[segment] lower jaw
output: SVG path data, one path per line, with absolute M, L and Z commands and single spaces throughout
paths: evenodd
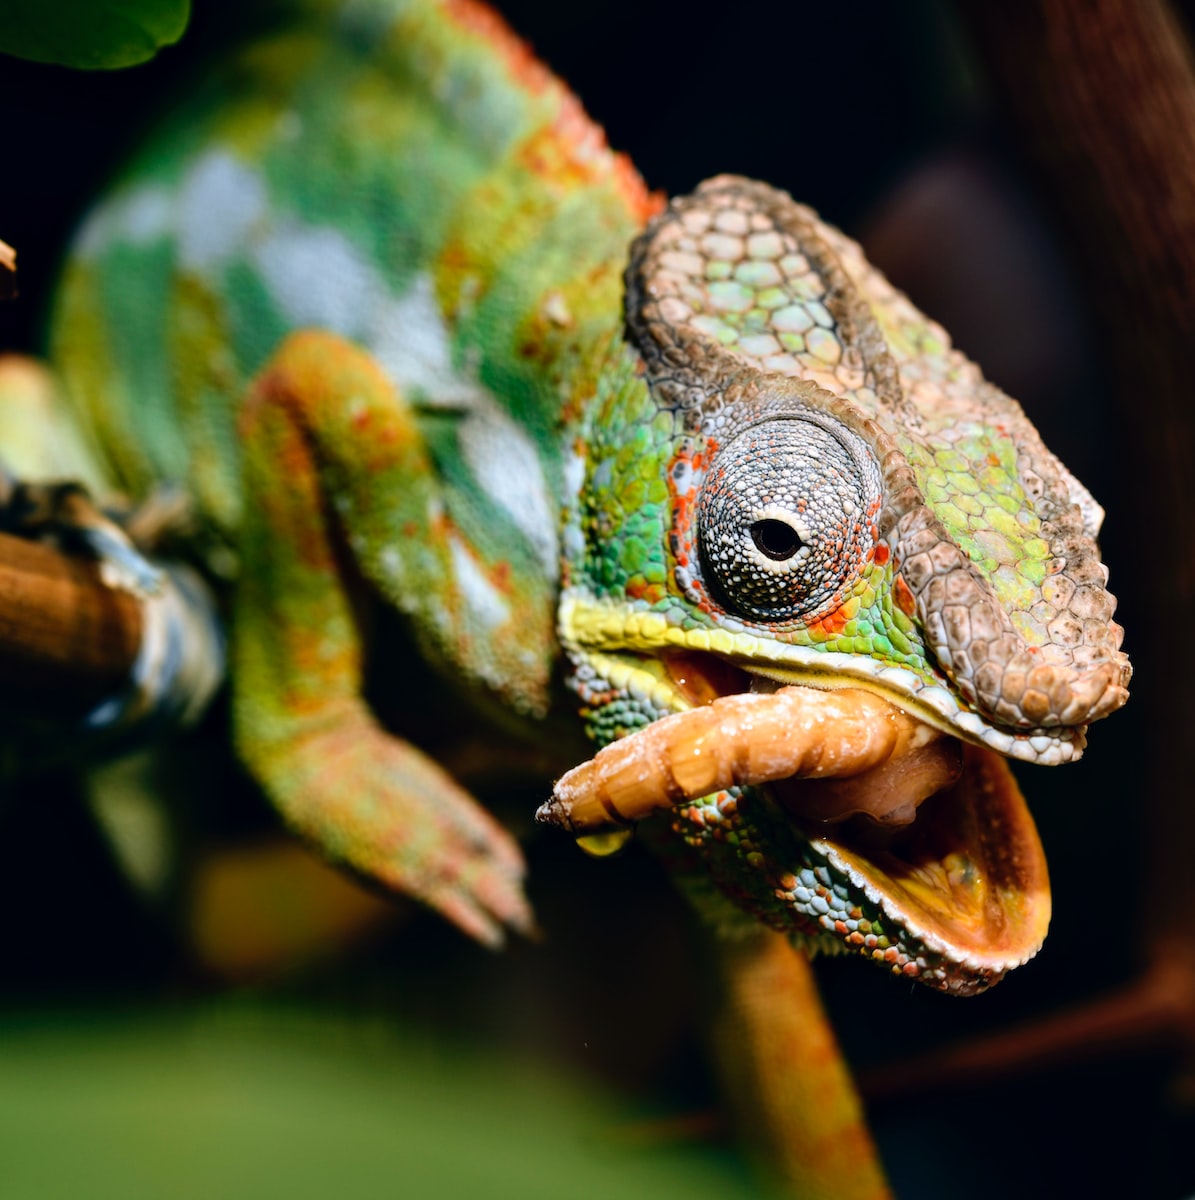
M 834 865 L 884 915 L 885 923 L 900 926 L 921 946 L 964 971 L 1001 974 L 1033 957 L 1044 939 L 1050 918 L 1051 901 L 1046 860 L 1033 819 L 1005 758 L 993 751 L 922 727 L 926 736 L 900 758 L 855 778 L 777 781 L 764 789 L 804 842 Z M 693 654 L 672 664 L 674 678 L 683 671 L 711 694 L 776 686 L 709 656 Z M 830 823 L 823 818 L 859 813 Z
M 1006 761 L 994 751 L 939 737 L 930 767 L 894 766 L 897 785 L 911 787 L 909 804 L 894 794 L 875 805 L 866 798 L 867 779 L 791 780 L 717 794 L 669 811 L 666 822 L 696 854 L 679 871 L 708 895 L 710 881 L 741 910 L 775 928 L 874 960 L 893 972 L 956 995 L 977 994 L 1035 955 L 1046 935 L 1050 914 L 1050 892 L 1044 854 L 1033 821 Z M 886 824 L 861 814 L 830 823 L 815 819 L 819 813 L 848 813 L 859 797 L 862 809 L 890 818 Z
M 977 993 L 1034 956 L 1044 938 L 1050 917 L 1050 893 L 1044 855 L 1031 817 L 1005 760 L 991 749 L 961 743 L 913 717 L 914 728 L 899 755 L 937 743 L 926 771 L 895 764 L 895 777 L 913 780 L 913 795 L 893 793 L 876 805 L 869 798 L 861 808 L 889 821 L 887 829 L 863 816 L 831 824 L 818 820 L 817 805 L 794 801 L 789 780 L 736 788 L 669 805 L 663 792 L 653 814 L 636 792 L 640 815 L 621 817 L 638 822 L 698 904 L 718 924 L 728 923 L 726 898 L 745 915 L 728 919 L 741 927 L 748 917 L 780 930 L 879 961 L 892 971 L 954 994 Z M 774 691 L 781 685 L 707 653 L 685 652 L 661 660 L 670 684 L 694 711 L 741 692 Z M 863 792 L 864 775 L 794 786 L 840 790 L 828 807 L 839 818 Z M 907 727 L 911 716 L 888 699 L 889 711 L 868 716 L 868 721 L 888 719 Z M 549 813 L 546 819 L 570 829 L 566 802 L 564 820 Z M 959 770 L 943 766 L 952 754 Z M 646 730 L 631 736 L 651 742 Z
M 1042 944 L 1050 921 L 1051 899 L 1045 856 L 1031 816 L 1006 761 L 988 749 L 964 745 L 962 771 L 956 781 L 924 801 L 912 823 L 890 831 L 861 816 L 834 827 L 797 826 L 804 837 L 907 936 L 955 968 L 954 974 L 1000 975 L 1032 958 Z

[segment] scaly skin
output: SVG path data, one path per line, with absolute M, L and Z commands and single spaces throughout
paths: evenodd
M 611 740 L 719 692 L 725 660 L 758 677 L 816 687 L 859 687 L 876 692 L 931 726 L 998 753 L 1051 765 L 1081 754 L 1087 725 L 1123 704 L 1129 674 L 1094 538 L 1103 512 L 1044 446 L 1017 404 L 1001 393 L 863 259 L 859 248 L 785 196 L 761 184 L 727 177 L 710 181 L 655 220 L 632 252 L 626 305 L 629 337 L 643 355 L 648 390 L 600 397 L 583 440 L 585 480 L 565 538 L 569 564 L 561 605 L 561 632 L 599 740 Z M 834 942 L 950 992 L 979 991 L 1035 952 L 1046 923 L 1012 950 L 945 929 L 960 904 L 977 918 L 988 899 L 960 896 L 951 875 L 993 876 L 1010 892 L 999 926 L 1028 920 L 1015 896 L 1021 847 L 997 850 L 1018 821 L 1015 783 L 991 754 L 973 753 L 952 801 L 953 818 L 969 811 L 972 829 L 951 831 L 946 854 L 918 845 L 901 865 L 860 850 L 849 831 L 803 831 L 757 789 L 706 798 L 674 812 L 670 829 L 699 853 L 676 864 L 704 895 L 708 877 L 754 916 L 804 937 Z M 759 521 L 794 540 L 781 561 L 752 542 Z M 932 862 L 943 883 L 917 901 L 901 888 Z
M 475 936 L 497 943 L 504 927 L 529 928 L 518 847 L 436 764 L 379 730 L 359 697 L 363 649 L 351 599 L 357 570 L 408 620 L 425 655 L 506 708 L 532 718 L 545 716 L 558 652 L 555 627 L 565 431 L 598 389 L 634 377 L 634 357 L 621 345 L 619 315 L 626 247 L 658 204 L 584 116 L 575 100 L 484 8 L 379 2 L 331 14 L 336 38 L 314 19 L 240 55 L 148 147 L 82 230 L 64 275 L 51 350 L 92 439 L 102 447 L 117 486 L 138 496 L 159 478 L 184 482 L 206 518 L 208 559 L 241 561 L 232 632 L 235 732 L 243 756 L 291 824 L 346 865 L 431 903 Z M 356 569 L 344 567 L 341 535 Z
M 866 689 L 967 746 L 962 779 L 927 802 L 934 812 L 878 847 L 849 823 L 826 830 L 792 815 L 783 789 L 753 786 L 697 798 L 646 824 L 645 834 L 718 924 L 743 912 L 797 939 L 851 950 L 952 993 L 977 992 L 1037 950 L 1049 909 L 1025 890 L 1043 871 L 1033 828 L 1000 754 L 1051 765 L 1081 754 L 1087 725 L 1124 703 L 1129 673 L 1096 545 L 1100 508 L 1043 446 L 1027 418 L 866 262 L 858 247 L 778 191 L 725 176 L 663 210 L 570 95 L 489 12 L 465 0 L 331 0 L 303 5 L 285 32 L 241 54 L 156 136 L 86 224 L 67 263 L 51 346 L 83 428 L 119 487 L 136 497 L 162 478 L 185 483 L 206 522 L 202 548 L 215 568 L 239 564 L 232 596 L 234 726 L 241 754 L 292 827 L 349 868 L 420 898 L 485 942 L 530 925 L 517 846 L 434 762 L 378 726 L 361 695 L 365 649 L 356 610 L 362 585 L 403 616 L 421 653 L 469 687 L 533 723 L 549 715 L 553 675 L 563 664 L 595 741 L 606 743 L 727 692 L 785 684 Z M 840 1094 L 844 1128 L 858 1115 Z
M 546 716 L 561 646 L 593 736 L 602 743 L 752 679 L 873 690 L 935 728 L 1004 755 L 1050 764 L 1078 756 L 1087 724 L 1123 703 L 1128 672 L 1094 540 L 1101 510 L 1042 445 L 1028 419 L 865 261 L 859 248 L 778 191 L 742 179 L 716 178 L 646 223 L 660 206 L 567 93 L 487 11 L 465 3 L 307 5 L 284 33 L 241 54 L 157 137 L 84 226 L 64 273 L 52 348 L 84 426 L 122 489 L 136 497 L 162 478 L 185 482 L 207 520 L 208 557 L 240 560 L 233 621 L 235 730 L 242 754 L 291 825 L 349 867 L 419 896 L 486 941 L 529 924 L 515 845 L 434 763 L 380 730 L 360 697 L 363 649 L 353 606 L 357 574 L 407 619 L 422 652 L 477 690 L 531 720 Z M 1008 954 L 947 930 L 958 896 L 902 891 L 901 870 L 788 819 L 760 788 L 706 798 L 676 812 L 661 847 L 709 904 L 709 882 L 768 924 L 854 949 L 951 991 L 977 991 L 1034 951 L 1034 937 Z M 954 807 L 1016 806 L 1008 774 L 991 764 L 970 769 Z M 770 559 L 750 540 L 759 521 L 797 542 Z M 1018 822 L 978 821 L 991 847 Z

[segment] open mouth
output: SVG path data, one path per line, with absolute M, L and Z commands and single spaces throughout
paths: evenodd
M 1044 939 L 1050 916 L 1050 893 L 1045 858 L 1032 818 L 1006 762 L 987 748 L 961 745 L 961 770 L 956 781 L 926 797 L 909 823 L 888 827 L 867 816 L 854 816 L 836 825 L 819 825 L 797 815 L 792 818 L 800 831 L 891 919 L 897 921 L 915 940 L 963 970 L 998 976 L 1033 957 Z M 787 780 L 774 788 L 779 794 L 791 784 Z
M 672 809 L 673 827 L 696 849 L 721 889 L 767 923 L 821 939 L 828 937 L 895 970 L 959 995 L 981 990 L 1033 956 L 1044 939 L 1050 915 L 1050 894 L 1044 854 L 1027 806 L 1003 757 L 932 729 L 888 701 L 858 688 L 823 691 L 808 687 L 777 687 L 710 655 L 687 653 L 668 661 L 668 673 L 691 709 L 661 719 L 609 746 L 563 778 L 539 817 L 578 834 L 632 823 L 662 809 Z

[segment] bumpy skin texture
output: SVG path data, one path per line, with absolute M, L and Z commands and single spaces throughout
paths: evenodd
M 586 481 L 571 517 L 561 627 L 599 738 L 618 737 L 694 702 L 668 663 L 677 652 L 728 659 L 760 677 L 823 688 L 853 686 L 875 691 L 932 726 L 1004 755 L 1047 764 L 1069 761 L 1083 752 L 1087 724 L 1123 704 L 1130 673 L 1094 539 L 1102 512 L 1044 446 L 1017 404 L 991 386 L 930 322 L 866 263 L 858 247 L 779 191 L 746 180 L 723 176 L 672 204 L 636 242 L 627 273 L 627 335 L 643 356 L 647 391 L 600 396 L 587 427 Z M 872 872 L 830 840 L 796 829 L 758 789 L 735 789 L 681 809 L 653 837 L 667 855 L 677 834 L 694 855 L 674 854 L 673 866 L 703 901 L 718 908 L 710 879 L 742 909 L 789 932 L 850 949 L 953 993 L 979 991 L 1036 951 L 1036 941 L 1001 957 L 942 933 L 936 908 L 957 902 L 953 895 L 920 912 L 894 891 L 886 871 Z M 973 757 L 967 800 L 990 815 L 975 826 L 989 847 L 1014 829 L 1014 783 L 999 763 Z
M 605 743 L 702 699 L 678 678 L 678 655 L 695 656 L 710 697 L 726 663 L 789 683 L 869 688 L 939 729 L 1001 753 L 1050 764 L 1080 753 L 1086 724 L 1123 703 L 1128 673 L 1093 540 L 1100 510 L 1046 450 L 1024 416 L 866 263 L 857 247 L 779 192 L 741 179 L 716 179 L 649 221 L 662 208 L 564 89 L 489 12 L 463 0 L 332 0 L 301 6 L 285 32 L 239 55 L 155 138 L 85 225 L 65 270 L 52 349 L 84 426 L 121 488 L 136 496 L 163 478 L 185 483 L 205 516 L 208 560 L 236 578 L 232 593 L 234 719 L 240 752 L 291 825 L 352 869 L 422 898 L 483 941 L 530 925 L 515 844 L 436 764 L 379 728 L 361 695 L 365 652 L 354 597 L 365 585 L 405 618 L 422 654 L 468 686 L 533 721 L 546 715 L 562 652 L 593 738 Z M 958 948 L 942 930 L 913 920 L 897 888 L 864 876 L 831 845 L 784 820 L 764 789 L 735 789 L 687 806 L 648 832 L 703 904 L 723 915 L 723 898 L 776 927 L 850 948 L 953 991 L 978 990 L 1013 964 Z M 1000 788 L 999 768 L 984 768 L 969 794 Z
M 677 201 L 638 244 L 628 273 L 627 324 L 645 359 L 654 394 L 687 419 L 689 436 L 724 448 L 709 470 L 726 472 L 721 457 L 764 459 L 778 450 L 763 446 L 734 449 L 742 430 L 784 416 L 811 422 L 830 416 L 847 450 L 861 437 L 882 477 L 853 488 L 873 528 L 854 530 L 840 552 L 852 559 L 820 570 L 823 583 L 859 579 L 865 559 L 877 567 L 872 603 L 851 607 L 841 592 L 827 598 L 802 594 L 799 610 L 769 614 L 768 635 L 834 652 L 845 637 L 847 651 L 909 667 L 935 686 L 944 672 L 955 694 L 989 726 L 1015 733 L 1011 742 L 991 730 L 969 730 L 1005 753 L 1037 761 L 1057 761 L 1082 748 L 1074 731 L 1123 704 L 1130 673 L 1094 538 L 1103 513 L 1047 450 L 1018 406 L 988 383 L 948 340 L 865 262 L 858 247 L 781 193 L 753 181 L 725 178 L 706 182 L 693 197 Z M 846 626 L 868 607 L 890 631 L 901 626 L 898 613 L 916 622 L 917 647 L 905 635 L 892 648 L 860 641 Z M 708 582 L 694 569 L 684 577 L 689 597 L 725 627 L 731 614 L 708 597 Z M 690 533 L 678 522 L 672 538 L 683 545 Z M 823 534 L 832 545 L 845 539 L 830 527 Z M 792 378 L 817 387 L 784 386 Z
M 83 227 L 68 262 L 55 315 L 51 350 L 89 437 L 102 448 L 116 485 L 137 496 L 161 478 L 185 483 L 205 518 L 209 562 L 239 564 L 232 602 L 234 720 L 240 752 L 290 823 L 350 868 L 428 901 L 480 939 L 499 941 L 504 926 L 530 927 L 514 842 L 434 762 L 380 730 L 361 698 L 364 648 L 352 597 L 361 577 L 407 620 L 420 651 L 465 684 L 529 718 L 545 714 L 557 651 L 555 620 L 565 430 L 600 385 L 635 369 L 620 337 L 621 276 L 629 243 L 657 205 L 624 159 L 612 154 L 573 98 L 488 11 L 473 4 L 375 1 L 305 6 L 281 33 L 210 73 L 203 91 L 161 130 Z

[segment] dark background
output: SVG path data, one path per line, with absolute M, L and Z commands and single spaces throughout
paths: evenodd
M 871 257 L 1026 409 L 1048 444 L 1109 510 L 1103 544 L 1128 637 L 1157 611 L 1136 566 L 1112 398 L 1082 274 L 1043 190 L 1004 131 L 964 34 L 947 4 L 758 4 L 717 11 L 659 1 L 561 4 L 508 0 L 500 10 L 579 94 L 614 146 L 629 153 L 653 188 L 681 193 L 709 175 L 732 170 L 780 185 L 861 240 Z M 146 904 L 125 881 L 79 795 L 61 778 L 8 786 L 0 807 L 0 1012 L 14 1029 L 33 1012 L 64 1025 L 117 1011 L 184 1012 L 247 998 L 265 1013 L 292 1004 L 358 1025 L 367 1017 L 535 1060 L 625 1100 L 629 1121 L 705 1114 L 716 1102 L 699 1047 L 700 950 L 683 907 L 643 854 L 593 863 L 553 837 L 530 833 L 531 891 L 548 933 L 544 943 L 488 957 L 422 914 L 255 979 L 221 977 L 197 963 L 168 906 Z M 961 1039 L 979 1037 L 1102 995 L 1133 977 L 1147 917 L 1133 898 L 1150 860 L 1138 819 L 1140 722 L 1132 705 L 1092 732 L 1088 756 L 1063 770 L 1017 770 L 1042 830 L 1054 882 L 1055 923 L 1041 956 L 984 998 L 957 1002 L 895 982 L 852 961 L 820 964 L 825 997 L 848 1056 L 861 1071 Z M 903 1197 L 1125 1195 L 1176 1199 L 1195 1191 L 1190 1098 L 1179 1084 L 1181 1065 L 1169 1053 L 1110 1054 L 1093 1045 L 1085 1062 L 877 1102 L 873 1127 Z M 56 263 L 73 222 L 141 131 L 245 19 L 241 5 L 200 0 L 186 43 L 135 71 L 90 76 L 0 58 L 0 118 L 4 141 L 0 235 L 20 251 L 22 300 L 0 311 L 0 347 L 32 350 Z M 274 821 L 234 766 L 218 759 L 219 710 L 198 741 L 206 798 L 183 801 L 179 825 L 207 849 L 270 830 Z M 752 1194 L 731 1157 L 726 1195 Z M 684 1148 L 686 1124 L 645 1137 Z M 540 797 L 519 795 L 511 810 L 527 813 Z

